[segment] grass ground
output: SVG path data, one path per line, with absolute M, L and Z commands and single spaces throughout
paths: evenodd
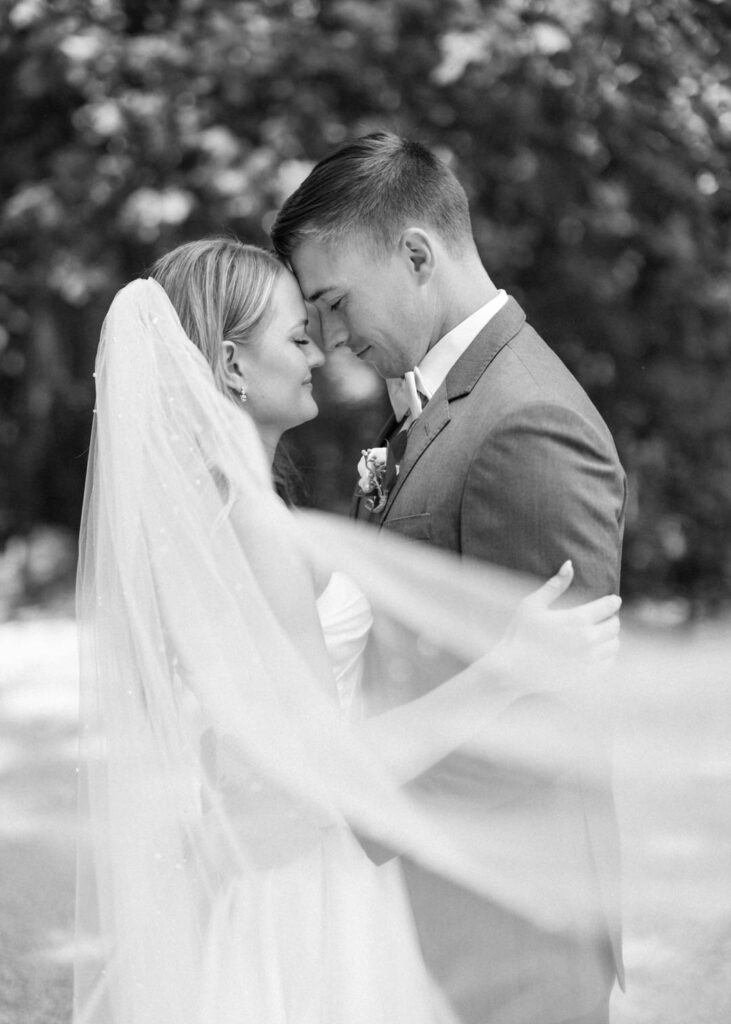
M 680 674 L 675 685 L 657 680 L 657 702 L 636 699 L 631 678 L 619 702 L 617 798 L 624 852 L 627 995 L 615 993 L 612 1024 L 727 1024 L 731 1019 L 731 868 L 730 783 L 731 689 L 710 670 L 713 679 Z M 74 625 L 68 615 L 40 615 L 0 625 L 0 1024 L 68 1024 L 70 1017 L 75 828 L 76 656 Z
M 0 628 L 0 1024 L 65 1024 L 69 1021 L 71 993 L 70 954 L 72 935 L 75 845 L 76 659 L 74 627 L 68 618 L 44 618 L 4 624 Z

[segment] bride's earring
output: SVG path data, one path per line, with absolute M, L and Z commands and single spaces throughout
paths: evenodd
M 245 386 L 242 384 L 239 391 L 239 396 L 242 403 L 245 403 L 247 400 L 247 394 Z

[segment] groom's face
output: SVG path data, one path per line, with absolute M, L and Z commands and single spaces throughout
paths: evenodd
M 365 243 L 360 245 L 353 241 L 325 242 L 308 238 L 293 252 L 292 265 L 305 298 L 317 306 L 320 315 L 323 344 L 327 352 L 346 345 L 358 358 L 372 364 L 382 377 L 397 377 L 414 368 L 426 352 L 429 342 L 428 302 L 423 289 L 416 285 L 408 260 L 397 250 L 379 253 Z

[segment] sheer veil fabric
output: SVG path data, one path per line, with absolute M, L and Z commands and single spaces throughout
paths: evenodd
M 549 631 L 539 628 L 507 685 L 487 671 L 485 714 L 459 741 L 468 768 L 458 788 L 403 785 L 364 738 L 361 719 L 413 701 L 431 685 L 493 649 L 532 583 L 486 566 L 468 564 L 320 513 L 291 513 L 275 495 L 257 434 L 245 411 L 219 394 L 204 358 L 186 336 L 163 289 L 151 280 L 134 281 L 117 295 L 105 321 L 96 366 L 97 399 L 83 514 L 77 594 L 81 660 L 81 760 L 75 1024 L 374 1024 L 458 1021 L 448 984 L 426 976 L 397 859 L 378 868 L 363 851 L 373 841 L 554 931 L 606 929 L 614 897 L 578 886 L 568 837 L 552 835 L 550 812 L 524 820 L 505 811 L 475 819 L 464 787 L 484 785 L 485 772 L 510 773 L 520 787 L 542 785 L 557 802 L 576 796 L 601 809 L 608 796 L 610 734 L 617 699 L 632 679 L 633 700 L 642 704 L 646 681 L 671 668 L 656 647 L 631 638 L 614 676 L 576 664 Z M 370 609 L 368 647 L 357 668 L 358 714 L 344 713 L 336 674 L 314 656 L 310 632 L 319 626 L 313 578 L 326 579 L 344 573 Z M 720 679 L 723 647 L 709 645 L 705 670 Z M 264 918 L 279 935 L 261 936 L 261 904 L 278 891 Z M 629 751 L 622 771 L 647 773 L 647 764 Z M 688 680 L 698 662 L 673 660 L 673 671 Z M 276 981 L 267 951 L 275 948 L 284 980 Z M 648 713 L 642 719 L 648 735 L 664 726 Z M 543 832 L 540 866 L 533 860 L 537 830 Z M 480 959 L 465 948 L 464 971 Z M 225 954 L 215 935 L 234 937 Z

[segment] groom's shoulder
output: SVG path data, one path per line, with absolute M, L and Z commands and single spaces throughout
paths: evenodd
M 562 407 L 593 419 L 600 417 L 584 388 L 554 349 L 528 321 L 524 321 L 499 353 L 475 387 L 477 404 L 489 406 L 495 415 L 511 412 L 518 408 L 544 404 Z
M 605 452 L 608 458 L 616 459 L 616 448 L 608 427 L 584 388 L 554 350 L 529 323 L 525 321 L 500 349 L 488 365 L 465 400 L 450 404 L 450 412 L 454 426 L 447 443 L 457 443 L 471 450 L 491 449 L 493 438 L 500 434 L 525 436 L 525 432 L 548 430 L 552 427 L 572 436 L 582 436 L 594 447 Z

